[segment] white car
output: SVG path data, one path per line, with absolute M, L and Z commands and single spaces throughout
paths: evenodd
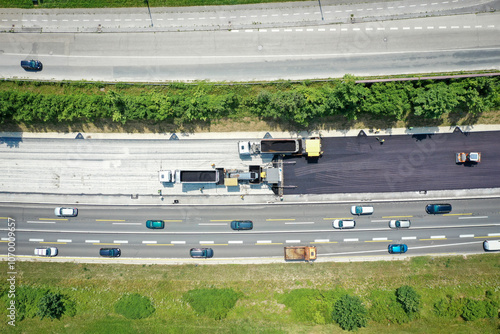
M 355 227 L 356 223 L 354 220 L 343 220 L 335 219 L 332 224 L 333 228 L 338 229 L 351 229 Z
M 366 215 L 373 214 L 374 210 L 375 209 L 371 206 L 359 206 L 353 205 L 355 206 L 351 206 L 351 214 L 356 215 Z
M 412 225 L 411 224 L 410 220 L 390 220 L 389 223 L 389 227 L 392 228 L 408 228 Z
M 58 253 L 58 249 L 54 247 L 49 247 L 45 248 L 37 248 L 34 250 L 34 254 L 39 256 L 52 257 L 57 256 Z
M 76 217 L 78 214 L 78 209 L 76 208 L 66 208 L 58 207 L 56 208 L 55 208 L 54 212 L 57 217 Z

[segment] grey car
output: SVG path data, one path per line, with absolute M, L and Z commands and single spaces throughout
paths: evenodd
M 190 256 L 193 258 L 212 258 L 214 254 L 213 249 L 209 248 L 194 248 L 190 249 Z

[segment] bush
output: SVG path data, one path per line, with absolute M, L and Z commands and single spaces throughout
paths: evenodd
M 156 311 L 151 301 L 148 297 L 144 296 L 134 293 L 135 294 L 125 295 L 114 305 L 115 312 L 124 316 L 129 319 L 140 319 L 149 317 L 153 313 Z
M 464 305 L 463 310 L 462 316 L 464 320 L 469 321 L 473 321 L 477 319 L 484 318 L 487 316 L 485 305 L 485 302 L 481 300 L 478 300 L 467 298 Z
M 400 324 L 408 322 L 410 320 L 407 314 L 403 309 L 401 304 L 397 300 L 395 294 L 391 291 L 374 291 L 370 297 L 371 306 L 369 310 L 369 317 L 374 321 L 379 323 L 392 324 Z
M 325 324 L 331 322 L 331 314 L 332 310 L 331 297 L 331 293 L 327 292 L 322 292 L 316 289 L 295 289 L 285 294 L 280 301 L 292 310 L 292 315 L 296 320 L 306 322 L 312 322 L 318 324 Z
M 196 290 L 191 290 L 184 294 L 183 298 L 194 310 L 198 315 L 205 315 L 216 320 L 220 320 L 226 317 L 228 313 L 235 305 L 241 294 L 231 289 L 194 289 Z
M 434 305 L 434 311 L 436 315 L 440 317 L 455 318 L 462 315 L 463 310 L 463 303 L 464 305 L 463 299 L 459 298 L 453 298 L 450 294 L 444 298 L 439 299 Z
M 358 297 L 345 294 L 335 303 L 332 318 L 336 322 L 337 322 L 342 329 L 351 331 L 357 329 L 361 327 L 365 327 L 367 323 L 367 312 L 361 301 Z
M 411 317 L 415 314 L 419 312 L 420 301 L 420 297 L 417 293 L 415 289 L 409 286 L 405 285 L 397 289 L 396 292 L 397 301 L 401 304 L 406 313 Z
M 65 307 L 62 294 L 49 292 L 43 296 L 39 301 L 38 306 L 38 310 L 37 315 L 40 316 L 40 319 L 47 317 L 51 319 L 59 319 L 65 313 Z
M 32 318 L 36 316 L 38 312 L 40 300 L 48 293 L 47 289 L 34 288 L 29 286 L 25 286 L 21 285 L 16 290 L 16 304 L 17 320 L 21 321 L 25 318 Z

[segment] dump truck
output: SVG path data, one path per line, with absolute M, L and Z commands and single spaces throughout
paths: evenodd
M 175 170 L 175 183 L 214 183 L 218 184 L 219 182 L 223 182 L 224 171 L 223 167 L 211 170 Z
M 284 250 L 284 257 L 286 261 L 312 261 L 316 259 L 317 257 L 317 252 L 316 247 L 312 246 L 291 246 L 289 247 L 285 247 Z
M 318 136 L 314 138 L 302 139 L 301 138 L 293 139 L 263 139 L 257 142 L 247 141 L 238 141 L 239 155 L 247 155 L 269 153 L 273 154 L 296 155 L 301 155 L 309 157 L 319 157 L 323 153 L 321 150 L 321 140 Z
M 481 161 L 481 153 L 479 152 L 472 152 L 468 153 L 460 152 L 458 153 L 456 153 L 456 163 L 463 163 L 470 162 L 477 163 Z

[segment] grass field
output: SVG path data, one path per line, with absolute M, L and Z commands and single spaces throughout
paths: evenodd
M 483 319 L 467 322 L 460 318 L 438 318 L 433 311 L 433 305 L 438 299 L 448 295 L 458 298 L 484 299 L 486 291 L 491 291 L 495 299 L 500 300 L 500 254 L 485 254 L 466 257 L 420 257 L 407 261 L 352 263 L 338 263 L 247 265 L 139 265 L 17 262 L 16 286 L 26 285 L 63 293 L 76 303 L 76 315 L 72 317 L 64 316 L 59 320 L 31 318 L 18 322 L 14 329 L 2 321 L 0 328 L 1 333 L 223 333 L 339 333 L 344 332 L 335 324 L 317 324 L 312 321 L 297 321 L 289 308 L 279 302 L 281 295 L 295 289 L 317 289 L 323 292 L 346 292 L 359 296 L 369 309 L 372 302 L 371 295 L 389 294 L 402 285 L 411 285 L 421 296 L 422 305 L 420 315 L 413 321 L 398 325 L 370 320 L 365 328 L 359 329 L 360 333 L 498 333 L 500 326 L 499 318 Z M 182 297 L 185 292 L 197 288 L 230 288 L 242 294 L 236 305 L 229 313 L 227 318 L 219 321 L 196 315 Z M 114 304 L 125 293 L 138 293 L 152 299 L 156 310 L 150 318 L 138 320 L 129 320 L 115 313 Z M 6 281 L 6 262 L 0 265 L 2 283 Z M 6 307 L 1 307 L 0 312 L 5 319 Z
M 108 8 L 131 7 L 146 7 L 149 2 L 149 7 L 171 7 L 194 6 L 213 6 L 234 5 L 249 4 L 266 3 L 285 2 L 302 1 L 300 0 L 38 0 L 38 6 L 34 6 L 32 0 L 0 0 L 0 8 Z

